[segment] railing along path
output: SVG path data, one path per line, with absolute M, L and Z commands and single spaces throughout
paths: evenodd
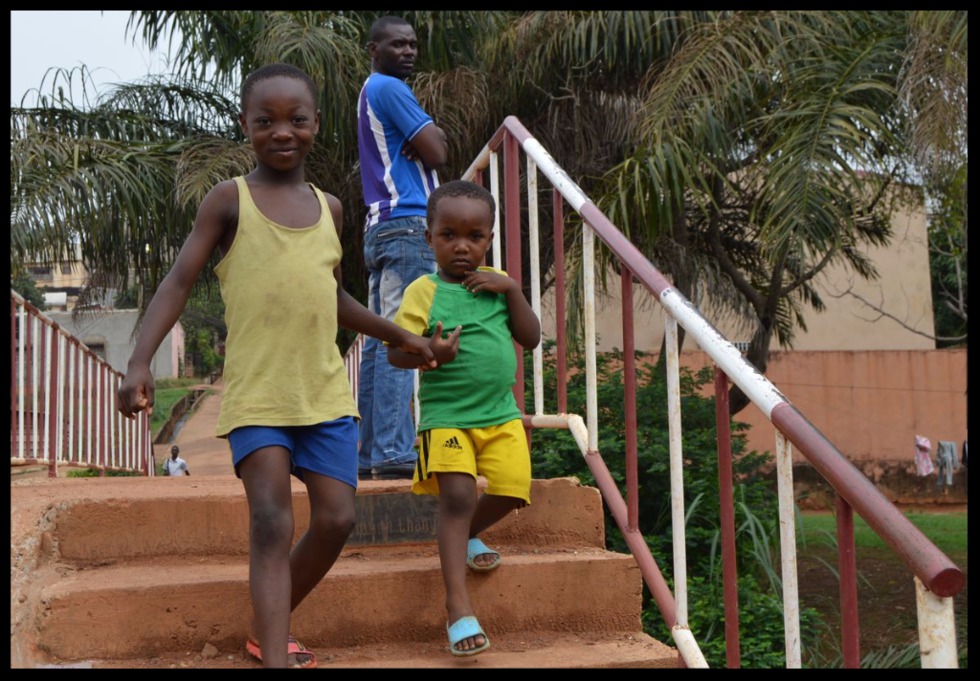
M 123 375 L 16 292 L 11 289 L 11 437 L 10 442 L 11 466 L 47 464 L 50 477 L 56 477 L 59 466 L 82 466 L 97 469 L 101 475 L 110 470 L 139 472 L 148 476 L 155 475 L 149 417 L 142 411 L 134 420 L 126 419 L 116 409 L 116 393 Z
M 533 406 L 525 407 L 523 353 L 519 351 L 515 392 L 527 428 L 566 428 L 575 439 L 671 633 L 685 667 L 708 666 L 688 625 L 678 334 L 679 325 L 714 362 L 721 508 L 722 569 L 725 600 L 726 663 L 731 669 L 740 666 L 733 488 L 728 399 L 729 382 L 734 382 L 774 425 L 786 658 L 786 668 L 801 668 L 801 659 L 792 460 L 793 445 L 836 491 L 842 640 L 844 667 L 860 667 L 857 578 L 853 517 L 854 511 L 900 556 L 914 574 L 922 667 L 952 668 L 958 665 L 953 600 L 966 583 L 963 573 L 759 372 L 732 342 L 722 336 L 589 199 L 515 117 L 508 117 L 461 178 L 485 185 L 485 173 L 498 207 L 491 261 L 521 283 L 522 195 L 527 200 L 531 306 L 541 316 L 538 187 L 539 171 L 551 183 L 553 216 L 558 414 L 544 414 L 542 348 L 533 351 Z M 665 320 L 674 592 L 669 588 L 638 527 L 638 505 L 633 297 L 634 279 L 656 297 Z M 598 450 L 598 425 L 595 304 L 596 237 L 616 256 L 621 268 L 626 444 L 626 495 L 625 500 Z M 566 204 L 581 218 L 586 415 L 566 414 L 565 268 L 563 251 Z M 354 342 L 346 358 L 356 396 L 358 343 Z M 525 157 L 525 186 L 522 194 L 520 153 Z

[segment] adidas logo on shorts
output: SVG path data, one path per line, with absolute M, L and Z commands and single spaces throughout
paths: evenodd
M 443 448 L 451 449 L 455 449 L 462 450 L 463 448 L 458 441 L 457 437 L 453 436 L 448 440 L 443 443 Z

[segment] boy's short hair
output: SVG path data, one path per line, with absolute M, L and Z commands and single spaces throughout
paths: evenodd
M 426 215 L 427 225 L 434 221 L 437 205 L 443 198 L 452 197 L 465 197 L 480 200 L 486 203 L 490 210 L 491 221 L 494 217 L 496 212 L 496 203 L 491 193 L 480 185 L 470 181 L 460 180 L 453 180 L 440 185 L 430 195 L 427 201 L 427 211 Z
M 319 96 L 317 86 L 313 79 L 303 70 L 286 63 L 271 63 L 258 68 L 246 77 L 241 88 L 240 99 L 241 110 L 245 112 L 247 100 L 256 83 L 269 78 L 278 77 L 286 77 L 298 79 L 305 83 L 316 105 Z

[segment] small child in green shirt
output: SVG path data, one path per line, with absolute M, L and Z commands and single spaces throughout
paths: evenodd
M 418 494 L 431 494 L 439 496 L 437 537 L 446 592 L 447 630 L 452 655 L 474 655 L 489 648 L 490 642 L 473 612 L 465 582 L 467 566 L 476 571 L 490 571 L 500 564 L 500 555 L 482 543 L 478 535 L 514 510 L 530 503 L 531 464 L 527 437 L 513 392 L 517 364 L 514 343 L 531 350 L 540 343 L 540 323 L 518 284 L 503 271 L 481 265 L 492 242 L 496 204 L 491 194 L 478 184 L 454 180 L 439 187 L 428 197 L 426 239 L 435 254 L 438 272 L 418 278 L 408 286 L 394 322 L 409 331 L 429 338 L 437 367 L 425 366 L 420 357 L 396 348 L 389 348 L 389 363 L 400 368 L 418 368 L 422 371 L 419 390 L 421 447 L 411 489 Z M 477 490 L 477 475 L 485 477 L 488 486 L 482 496 Z M 455 329 L 444 338 L 443 327 Z

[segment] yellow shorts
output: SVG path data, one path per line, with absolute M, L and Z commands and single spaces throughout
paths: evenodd
M 480 475 L 487 479 L 486 493 L 523 499 L 525 505 L 530 504 L 531 463 L 527 437 L 522 421 L 518 418 L 503 424 L 481 428 L 458 429 L 452 428 L 437 428 L 419 433 L 421 438 L 419 461 L 414 474 L 412 490 L 417 494 L 439 495 L 439 491 L 436 473 L 467 473 L 475 478 Z

